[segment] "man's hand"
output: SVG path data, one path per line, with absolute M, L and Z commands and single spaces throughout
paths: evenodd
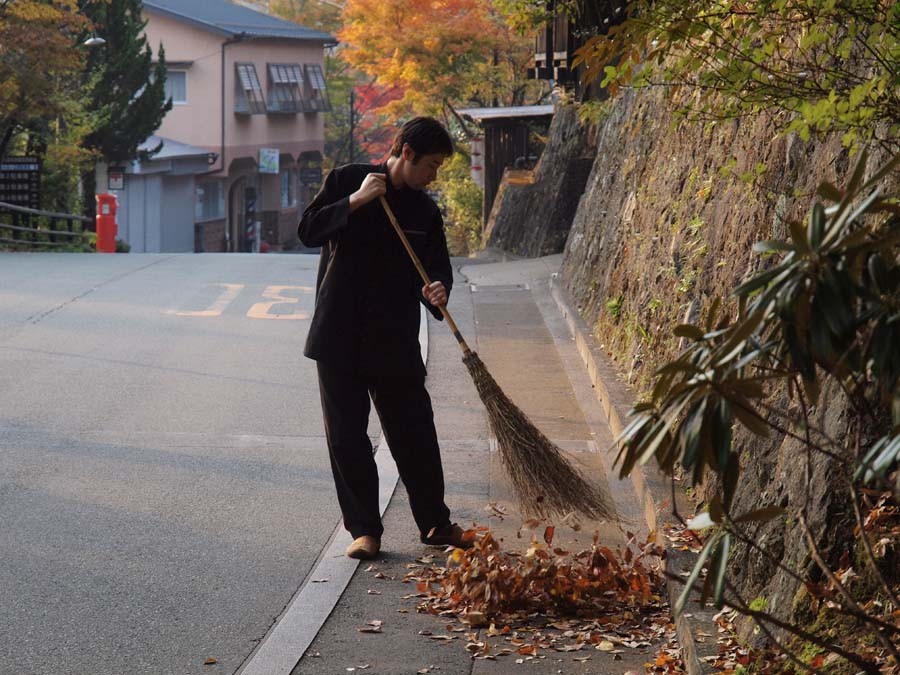
M 386 193 L 386 174 L 382 173 L 368 173 L 358 190 L 350 195 L 350 211 L 352 212 L 361 206 L 369 202 Z
M 422 296 L 433 305 L 438 307 L 446 305 L 448 299 L 446 290 L 442 282 L 436 281 L 422 287 Z

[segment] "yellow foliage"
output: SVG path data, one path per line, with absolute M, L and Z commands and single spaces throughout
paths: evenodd
M 404 98 L 389 105 L 395 109 L 414 108 L 421 112 L 437 114 L 447 101 L 456 104 L 472 100 L 498 98 L 512 104 L 513 71 L 524 66 L 531 54 L 531 41 L 516 35 L 493 14 L 490 2 L 482 0 L 348 0 L 343 13 L 343 26 L 338 36 L 344 46 L 342 56 L 351 65 L 375 79 L 382 87 L 397 87 L 405 91 Z M 489 66 L 505 70 L 506 76 L 484 77 L 483 68 Z M 498 65 L 492 66 L 496 57 Z

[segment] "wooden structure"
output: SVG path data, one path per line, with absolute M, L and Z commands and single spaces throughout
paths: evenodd
M 557 14 L 535 37 L 535 44 L 534 67 L 527 70 L 529 77 L 536 79 L 551 80 L 561 85 L 572 85 L 576 83 L 575 72 L 572 66 L 575 51 L 579 45 L 576 37 L 573 32 L 571 23 L 565 14 Z
M 529 136 L 533 127 L 541 127 L 544 131 L 548 128 L 554 112 L 553 105 L 522 106 L 462 109 L 458 111 L 463 117 L 478 122 L 484 133 L 483 171 L 484 179 L 483 212 L 483 223 L 487 223 L 505 169 L 510 168 L 521 169 L 530 168 L 537 159 L 534 153 L 538 149 L 529 144 Z
M 561 8 L 562 0 L 547 0 L 548 15 L 553 18 L 535 35 L 534 67 L 527 70 L 528 77 L 552 81 L 556 84 L 574 90 L 579 101 L 584 98 L 586 91 L 579 69 L 573 67 L 575 52 L 583 43 L 582 35 L 605 34 L 611 26 L 621 23 L 626 18 L 627 0 L 576 0 L 574 13 L 570 14 Z

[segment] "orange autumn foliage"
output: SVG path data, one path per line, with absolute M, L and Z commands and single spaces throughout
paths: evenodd
M 512 54 L 521 52 L 524 42 L 512 35 L 510 30 L 492 10 L 491 4 L 484 0 L 348 0 L 343 13 L 344 25 L 338 36 L 343 45 L 342 58 L 386 88 L 398 88 L 404 91 L 404 97 L 386 104 L 385 112 L 394 114 L 413 110 L 423 113 L 437 114 L 446 106 L 477 100 L 487 101 L 498 96 L 506 98 L 498 71 L 510 63 Z

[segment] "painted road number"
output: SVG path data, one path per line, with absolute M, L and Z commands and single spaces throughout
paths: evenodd
M 310 314 L 297 308 L 303 297 L 314 294 L 314 288 L 310 286 L 302 286 L 274 285 L 266 287 L 262 294 L 265 301 L 254 304 L 247 313 L 247 317 L 259 319 L 292 320 L 304 320 L 310 318 Z M 212 303 L 204 309 L 192 311 L 169 311 L 178 316 L 199 317 L 219 317 L 238 296 L 244 288 L 244 284 L 228 284 L 222 283 L 209 285 L 215 287 L 220 287 L 221 291 Z
M 309 319 L 309 314 L 302 311 L 295 311 L 290 314 L 272 310 L 280 305 L 297 305 L 301 298 L 281 295 L 286 292 L 296 291 L 303 295 L 313 294 L 314 288 L 305 286 L 268 286 L 263 293 L 263 297 L 268 299 L 268 302 L 260 302 L 253 305 L 247 313 L 249 318 L 288 320 Z

